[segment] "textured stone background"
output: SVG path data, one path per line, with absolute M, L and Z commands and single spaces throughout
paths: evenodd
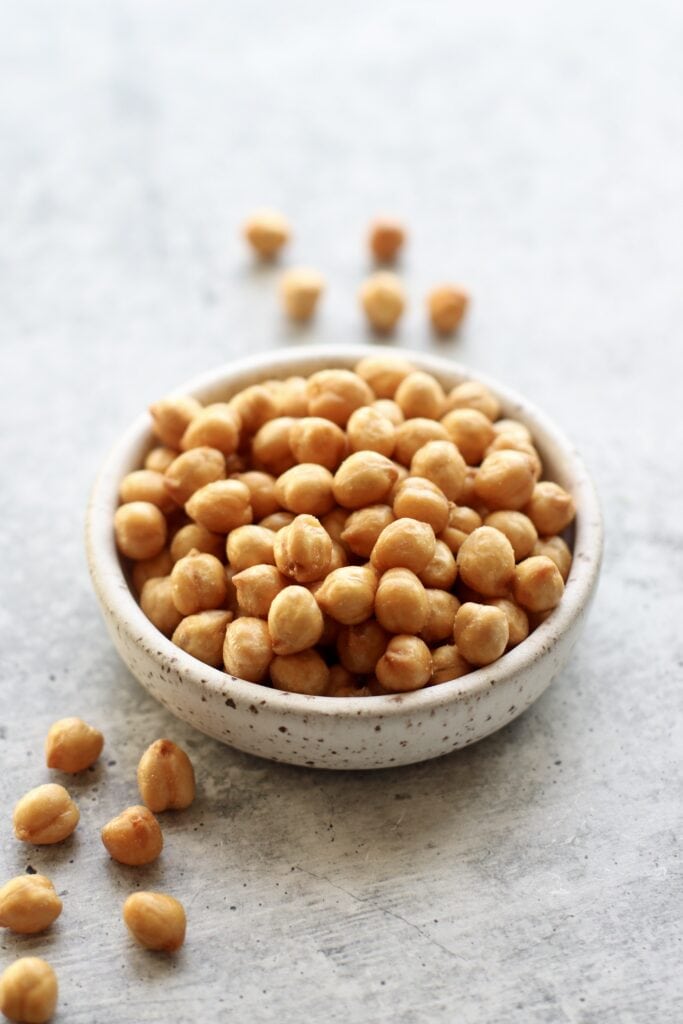
M 539 0 L 413 3 L 133 0 L 0 3 L 0 449 L 3 495 L 0 717 L 0 876 L 34 867 L 53 876 L 66 907 L 55 929 L 34 940 L 0 937 L 0 964 L 30 950 L 50 958 L 61 978 L 60 1024 L 349 1021 L 539 1024 L 662 1024 L 682 1018 L 681 897 L 683 466 L 681 459 L 683 204 L 683 11 L 676 1 L 547 4 Z M 368 217 L 382 208 L 405 216 L 413 232 L 403 268 L 413 303 L 397 342 L 429 347 L 420 298 L 430 281 L 453 277 L 469 284 L 476 300 L 461 338 L 438 348 L 524 391 L 554 414 L 585 452 L 602 494 L 608 534 L 603 580 L 584 641 L 553 688 L 519 721 L 481 745 L 437 762 L 378 774 L 325 774 L 263 763 L 204 739 L 167 715 L 131 679 L 110 647 L 89 586 L 81 529 L 88 488 L 107 447 L 141 407 L 187 376 L 241 352 L 299 341 L 363 339 L 354 293 L 366 269 L 361 242 Z M 112 864 L 100 848 L 97 827 L 135 796 L 133 769 L 145 744 L 168 734 L 192 751 L 202 795 L 189 814 L 164 820 L 168 846 L 159 864 L 138 872 Z M 51 719 L 78 712 L 107 731 L 106 755 L 95 771 L 72 785 L 84 812 L 77 836 L 55 850 L 25 848 L 10 838 L 10 807 L 24 790 L 48 779 L 40 747 Z M 297 227 L 288 260 L 318 265 L 332 282 L 321 318 L 311 331 L 293 332 L 278 317 L 273 272 L 253 269 L 236 234 L 244 213 L 263 202 L 283 208 Z M 188 945 L 170 962 L 132 947 L 119 916 L 124 895 L 138 885 L 166 888 L 187 902 Z

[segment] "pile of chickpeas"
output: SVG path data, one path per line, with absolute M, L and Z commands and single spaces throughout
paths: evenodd
M 499 402 L 483 384 L 468 380 L 446 392 L 437 379 L 395 354 L 363 358 L 352 370 L 339 368 L 255 384 L 224 401 L 203 406 L 194 398 L 172 394 L 151 406 L 152 425 L 158 444 L 149 451 L 143 467 L 123 478 L 114 523 L 116 541 L 144 613 L 158 629 L 191 656 L 242 679 L 286 691 L 334 697 L 365 697 L 410 691 L 451 680 L 495 661 L 524 640 L 561 600 L 572 554 L 561 534 L 575 518 L 573 497 L 556 483 L 542 480 L 542 463 L 529 431 L 520 421 L 501 417 Z

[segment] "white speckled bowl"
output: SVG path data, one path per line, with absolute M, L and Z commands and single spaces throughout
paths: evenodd
M 328 698 L 285 693 L 237 679 L 201 663 L 170 643 L 142 613 L 125 579 L 114 543 L 112 523 L 121 477 L 140 465 L 152 442 L 149 416 L 143 414 L 133 423 L 109 455 L 94 488 L 87 515 L 87 555 L 92 579 L 110 634 L 123 660 L 142 685 L 174 714 L 211 736 L 240 749 L 272 760 L 323 768 L 350 769 L 382 768 L 430 759 L 477 741 L 504 726 L 534 702 L 565 663 L 580 633 L 598 579 L 602 548 L 602 525 L 598 501 L 592 482 L 572 445 L 543 414 L 513 392 L 477 374 L 500 399 L 504 414 L 522 420 L 531 429 L 544 462 L 544 475 L 557 481 L 574 495 L 577 506 L 573 564 L 562 602 L 529 638 L 494 664 L 453 681 L 412 693 L 364 698 Z M 223 400 L 239 389 L 267 377 L 307 374 L 329 366 L 351 367 L 362 356 L 392 351 L 369 346 L 333 345 L 273 351 L 217 368 L 179 389 L 204 401 Z M 463 367 L 445 358 L 401 350 L 399 354 L 436 375 L 447 389 L 471 376 Z

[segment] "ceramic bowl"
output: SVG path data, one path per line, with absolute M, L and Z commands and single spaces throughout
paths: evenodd
M 115 547 L 112 524 L 121 477 L 138 466 L 153 443 L 149 416 L 141 415 L 111 451 L 96 482 L 87 513 L 87 552 L 91 576 L 108 629 L 119 654 L 138 681 L 175 715 L 226 744 L 270 760 L 328 769 L 371 769 L 424 761 L 473 743 L 508 724 L 538 698 L 565 663 L 581 631 L 598 578 L 602 546 L 601 516 L 595 489 L 574 447 L 546 416 L 514 392 L 447 359 L 401 350 L 416 366 L 434 374 L 447 389 L 473 376 L 487 384 L 500 400 L 504 415 L 522 420 L 532 432 L 544 463 L 544 474 L 572 492 L 577 505 L 573 563 L 561 604 L 524 642 L 491 665 L 453 681 L 415 692 L 362 698 L 331 698 L 285 693 L 239 679 L 201 663 L 171 643 L 144 615 L 130 590 Z M 273 351 L 221 366 L 177 389 L 205 402 L 223 400 L 242 388 L 265 378 L 308 374 L 330 366 L 351 367 L 364 355 L 392 352 L 378 347 L 335 345 Z

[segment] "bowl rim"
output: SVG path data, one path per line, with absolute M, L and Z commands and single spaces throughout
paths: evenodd
M 504 415 L 518 418 L 529 424 L 541 449 L 550 445 L 560 452 L 577 506 L 572 564 L 562 601 L 528 638 L 490 665 L 476 669 L 460 678 L 417 690 L 387 695 L 342 698 L 285 692 L 244 680 L 195 659 L 158 631 L 142 612 L 125 577 L 114 541 L 113 514 L 118 501 L 118 486 L 135 452 L 142 453 L 152 442 L 149 414 L 143 413 L 133 421 L 110 450 L 96 478 L 86 511 L 86 548 L 89 571 L 98 597 L 135 646 L 143 645 L 161 665 L 180 674 L 198 690 L 203 687 L 250 704 L 258 697 L 260 707 L 279 713 L 318 714 L 342 719 L 387 718 L 407 711 L 432 709 L 476 696 L 494 685 L 501 686 L 550 652 L 587 608 L 598 579 L 602 556 L 603 538 L 602 518 L 596 489 L 576 448 L 547 415 L 514 390 L 447 357 L 401 347 L 360 344 L 312 344 L 265 351 L 221 365 L 196 376 L 166 394 L 202 395 L 218 389 L 239 389 L 257 380 L 313 371 L 310 364 L 319 363 L 318 368 L 352 364 L 364 357 L 394 354 L 439 377 L 480 381 L 502 401 Z

